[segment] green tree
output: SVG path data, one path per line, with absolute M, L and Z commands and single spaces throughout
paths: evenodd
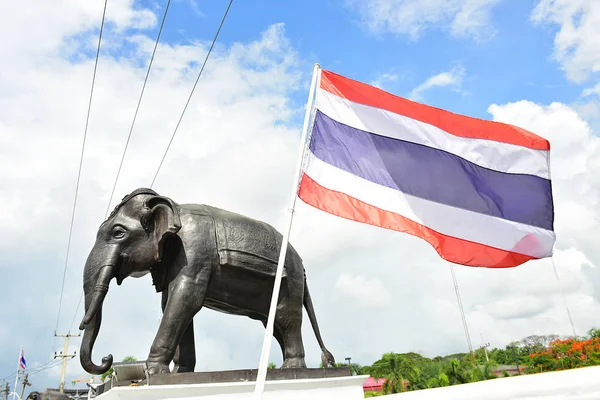
M 588 338 L 570 338 L 563 340 L 557 340 L 551 343 L 549 348 L 537 353 L 530 354 L 528 361 L 528 372 L 542 372 L 546 371 L 570 369 L 589 366 L 600 365 L 600 337 L 592 337 Z M 591 332 L 591 336 L 596 334 L 596 332 Z
M 590 338 L 600 338 L 600 329 L 596 328 L 591 328 L 588 332 L 589 339 Z
M 495 378 L 495 376 L 492 372 L 498 365 L 493 359 L 487 362 L 480 363 L 474 367 L 473 372 L 473 380 L 476 381 L 486 380 Z
M 460 384 L 472 382 L 474 381 L 473 373 L 474 365 L 469 361 L 469 357 L 465 356 L 461 360 L 454 358 L 452 359 L 444 365 L 444 372 L 448 377 L 450 385 Z
M 415 359 L 419 360 L 423 357 L 414 353 L 401 354 L 391 353 L 385 353 L 382 358 L 373 364 L 371 370 L 371 375 L 375 378 L 385 378 L 386 380 L 383 386 L 383 390 L 386 394 L 402 392 L 420 384 L 421 382 L 421 372 L 415 363 Z
M 110 369 L 101 375 L 101 381 L 103 382 L 107 379 L 111 378 L 114 371 L 112 367 Z M 133 362 L 138 360 L 133 356 L 127 356 L 123 358 L 122 362 Z
M 448 386 L 450 385 L 448 376 L 445 373 L 441 372 L 438 378 L 439 383 L 441 387 Z

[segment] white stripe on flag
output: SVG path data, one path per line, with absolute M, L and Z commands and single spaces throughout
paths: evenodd
M 450 206 L 405 194 L 397 190 L 374 183 L 349 173 L 322 161 L 308 150 L 308 160 L 305 173 L 316 182 L 327 189 L 343 193 L 383 210 L 398 214 L 436 231 L 442 234 L 504 250 L 517 252 L 538 258 L 542 258 L 551 255 L 555 237 L 554 232 L 540 228 Z M 515 249 L 521 240 L 530 234 L 538 244 L 534 247 L 528 245 L 526 250 L 519 246 Z
M 317 108 L 329 117 L 351 127 L 379 135 L 420 144 L 454 154 L 480 166 L 502 172 L 535 175 L 549 180 L 549 168 L 548 151 L 531 149 L 515 145 L 487 140 L 460 137 L 450 134 L 435 126 L 385 110 L 352 102 L 319 88 L 316 102 Z

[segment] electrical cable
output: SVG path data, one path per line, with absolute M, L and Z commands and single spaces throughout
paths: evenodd
M 32 372 L 28 372 L 28 373 L 30 377 L 47 370 L 55 367 L 62 364 L 62 360 L 52 360 L 57 362 L 53 363 L 54 364 L 49 364 L 43 368 L 40 368 Z M 67 362 L 69 361 L 71 360 L 67 360 Z
M 164 13 L 161 25 L 156 39 L 154 48 L 148 67 L 136 109 L 127 139 L 120 163 L 115 181 L 112 190 L 107 207 L 105 215 L 105 220 L 109 213 L 110 209 L 110 205 L 112 201 L 117 184 L 128 147 L 134 126 L 147 82 L 154 58 L 160 38 L 166 18 L 169 7 L 171 0 L 168 0 Z
M 72 235 L 76 207 L 80 181 L 83 159 L 88 128 L 92 100 L 98 62 L 101 42 L 106 12 L 107 0 L 105 0 L 97 49 L 90 94 L 87 114 L 80 160 L 79 166 L 74 200 L 69 232 L 65 262 L 58 310 L 56 324 L 54 333 L 56 334 L 58 327 L 63 298 L 65 281 Z
M 55 365 L 57 365 L 60 364 L 61 360 L 56 360 L 54 359 L 50 361 L 37 367 L 32 368 L 27 371 L 29 374 L 30 372 L 28 371 L 32 371 L 35 372 L 39 370 L 43 370 L 44 368 L 48 366 L 55 361 L 58 361 L 58 364 Z M 0 380 L 4 381 L 10 379 L 14 378 L 17 373 L 18 372 L 13 372 L 13 373 L 1 379 Z
M 168 152 L 184 115 L 188 106 L 197 84 L 201 76 L 216 41 L 227 16 L 233 0 L 230 0 L 229 4 L 222 19 L 219 27 L 207 54 L 203 64 L 194 84 L 184 108 L 169 142 L 150 186 L 152 189 L 154 184 Z
M 71 323 L 68 330 L 67 334 L 70 334 L 71 331 L 76 319 L 79 308 L 80 308 L 83 297 L 83 290 L 80 294 L 80 295 L 76 309 Z
M 152 65 L 161 36 L 171 0 L 168 0 L 163 16 L 162 20 L 148 67 L 137 105 L 127 139 L 120 163 L 115 180 L 107 206 L 105 217 L 106 220 L 110 210 L 110 205 L 112 201 L 120 175 L 126 154 L 141 103 Z M 81 305 L 83 294 L 83 292 L 81 292 L 72 322 L 67 333 L 70 333 L 74 324 L 78 312 Z

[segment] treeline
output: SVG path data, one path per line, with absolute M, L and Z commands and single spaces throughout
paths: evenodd
M 460 384 L 509 376 L 508 369 L 512 369 L 514 373 L 527 374 L 596 365 L 600 365 L 600 330 L 595 328 L 589 331 L 587 336 L 573 338 L 556 335 L 532 335 L 508 344 L 505 348 L 476 349 L 471 356 L 468 352 L 428 358 L 416 353 L 386 353 L 371 365 L 361 365 L 354 363 L 350 365 L 353 373 L 385 379 L 382 392 L 367 392 L 366 397 Z M 348 367 L 348 364 L 338 363 L 338 367 Z
M 598 365 L 600 365 L 600 329 L 592 328 L 585 337 L 561 337 L 557 335 L 532 335 L 511 343 L 503 348 L 477 349 L 472 354 L 462 353 L 427 358 L 417 353 L 386 353 L 371 365 L 349 364 L 353 374 L 369 376 L 386 379 L 381 392 L 366 392 L 366 397 L 461 384 L 509 376 L 508 370 L 513 369 L 513 373 L 528 374 Z M 103 382 L 112 375 L 112 368 L 100 377 Z M 122 361 L 136 361 L 135 357 L 127 356 Z M 337 363 L 336 367 L 349 367 L 344 363 Z M 268 368 L 276 368 L 276 364 L 270 363 Z

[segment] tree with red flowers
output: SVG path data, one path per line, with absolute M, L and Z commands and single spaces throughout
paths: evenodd
M 577 338 L 557 339 L 551 342 L 546 349 L 536 352 L 530 353 L 528 361 L 529 373 L 553 371 L 583 367 L 596 365 L 600 365 L 600 330 L 596 329 L 591 329 L 588 333 L 587 338 Z

